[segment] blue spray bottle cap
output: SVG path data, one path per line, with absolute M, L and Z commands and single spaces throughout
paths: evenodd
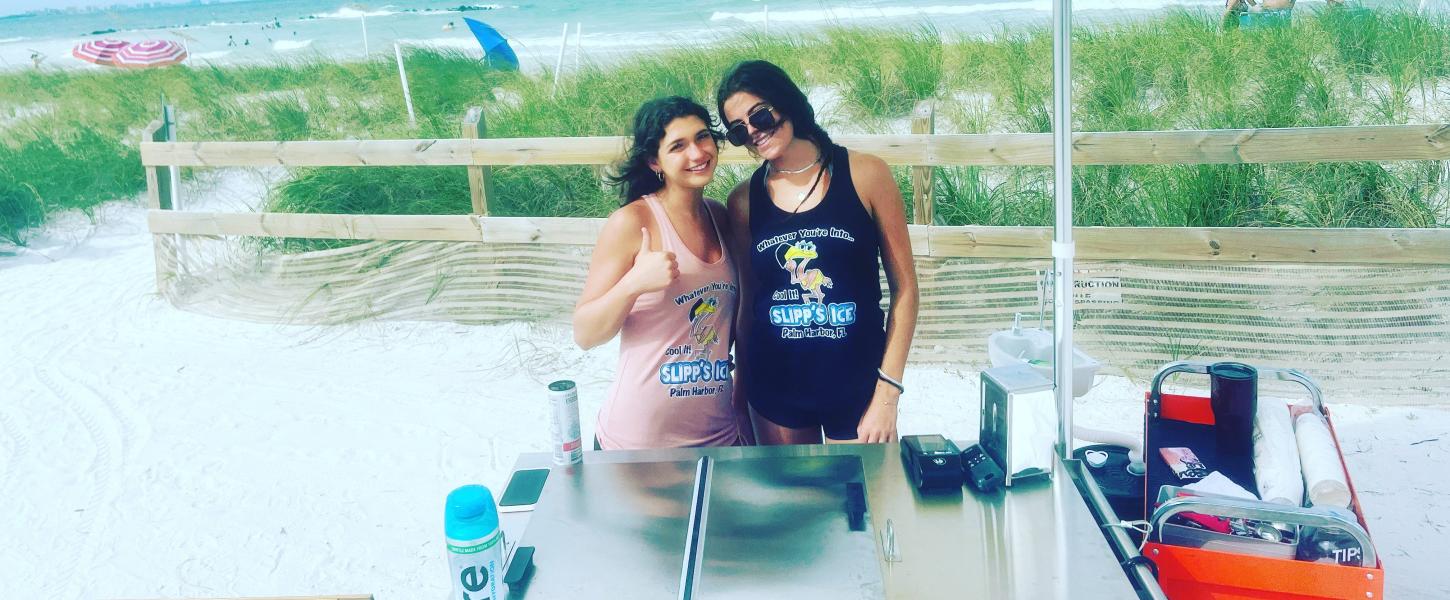
M 457 540 L 477 540 L 488 536 L 498 529 L 499 522 L 496 506 L 489 488 L 481 485 L 465 485 L 450 492 L 447 497 L 445 511 L 445 534 L 447 538 Z

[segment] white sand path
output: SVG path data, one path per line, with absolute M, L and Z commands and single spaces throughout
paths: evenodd
M 223 320 L 180 311 L 155 297 L 151 248 L 142 210 L 133 203 L 115 203 L 102 208 L 97 227 L 78 217 L 60 220 L 26 250 L 0 249 L 0 487 L 0 599 L 291 595 L 372 592 L 381 600 L 445 597 L 447 586 L 440 509 L 448 489 L 476 481 L 500 490 L 518 453 L 545 448 L 544 382 L 564 376 L 580 381 L 586 437 L 611 375 L 615 345 L 584 353 L 573 348 L 567 327 L 518 324 L 476 327 L 439 323 L 376 322 L 346 327 L 279 326 Z M 1332 397 L 1340 436 L 1388 570 L 1389 598 L 1445 598 L 1450 592 L 1441 564 L 1450 549 L 1445 533 L 1450 483 L 1441 474 L 1450 455 L 1450 412 L 1442 408 L 1374 408 L 1370 397 L 1351 407 Z M 900 430 L 975 438 L 976 372 L 970 367 L 923 365 L 909 369 Z M 1115 376 L 1104 380 L 1076 409 L 1081 424 L 1122 431 L 1140 429 L 1142 385 Z

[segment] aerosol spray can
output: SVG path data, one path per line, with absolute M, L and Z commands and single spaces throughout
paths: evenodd
M 452 588 L 451 600 L 497 600 L 507 594 L 507 586 L 501 582 L 505 568 L 504 537 L 500 527 L 496 508 L 491 492 L 483 485 L 468 485 L 456 489 L 448 495 L 445 510 L 445 533 Z
M 583 453 L 577 391 L 575 383 L 569 380 L 560 380 L 549 384 L 548 389 L 551 419 L 551 439 L 554 463 L 558 465 L 567 465 L 581 463 Z

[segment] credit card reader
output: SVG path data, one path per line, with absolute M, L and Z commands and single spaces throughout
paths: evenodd
M 974 444 L 962 452 L 961 457 L 964 481 L 972 488 L 978 492 L 986 494 L 990 494 L 1002 489 L 1004 474 L 1000 467 L 985 451 L 979 444 Z
M 918 489 L 923 491 L 956 489 L 962 486 L 962 468 L 960 450 L 952 441 L 941 435 L 909 435 L 901 438 L 903 464 L 909 477 Z

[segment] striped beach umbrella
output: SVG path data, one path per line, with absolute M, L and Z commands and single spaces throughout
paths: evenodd
M 75 58 L 88 62 L 101 65 L 111 65 L 116 54 L 130 44 L 126 41 L 111 39 L 101 39 L 84 42 L 74 47 L 72 53 Z
M 112 61 L 114 66 L 126 68 L 138 68 L 167 66 L 180 63 L 186 59 L 187 51 L 181 44 L 168 40 L 148 40 L 130 44 L 119 50 Z

